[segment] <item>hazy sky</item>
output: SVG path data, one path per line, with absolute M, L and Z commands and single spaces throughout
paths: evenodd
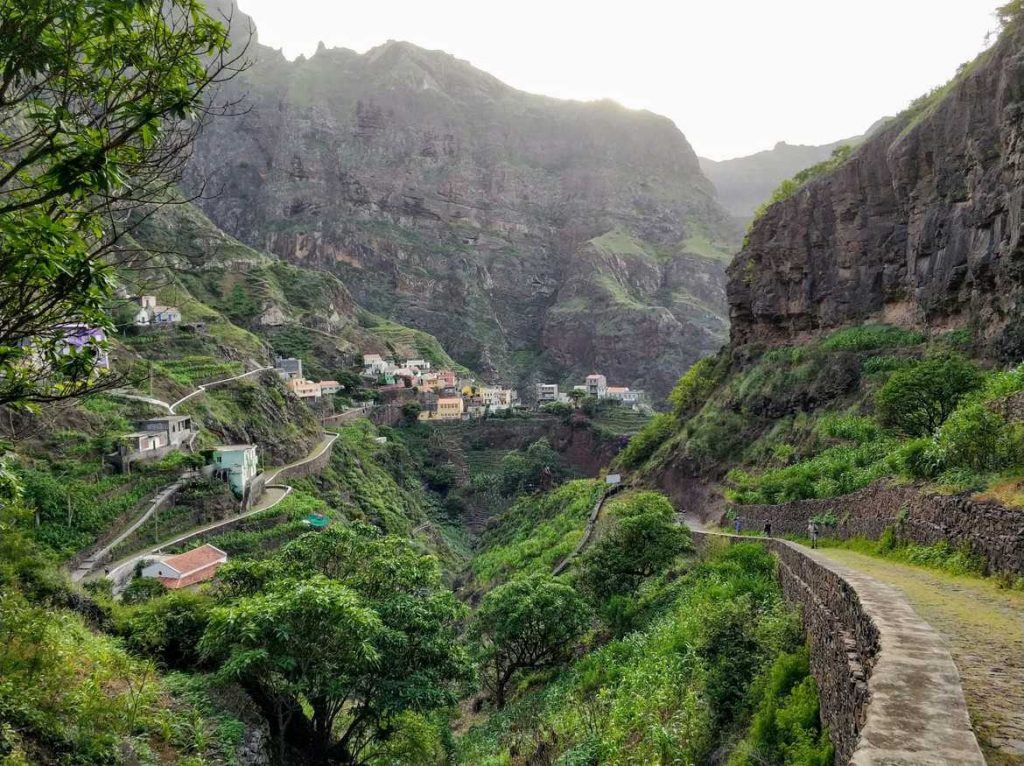
M 792 143 L 824 143 L 860 133 L 880 116 L 896 113 L 917 96 L 952 77 L 958 65 L 985 48 L 986 33 L 996 27 L 993 11 L 1003 0 L 619 0 L 238 0 L 240 8 L 254 17 L 262 43 L 284 49 L 286 55 L 313 54 L 319 41 L 361 52 L 392 38 L 451 53 L 523 90 L 562 98 L 587 99 L 611 98 L 629 107 L 649 109 L 672 118 L 701 155 L 719 159 L 752 153 L 782 140 Z

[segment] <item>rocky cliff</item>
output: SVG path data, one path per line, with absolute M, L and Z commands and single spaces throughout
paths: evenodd
M 326 269 L 341 277 L 359 304 L 437 335 L 459 361 L 490 376 L 523 383 L 544 375 L 563 379 L 601 368 L 617 382 L 645 386 L 664 394 L 679 371 L 725 338 L 724 264 L 737 236 L 684 136 L 669 119 L 603 102 L 581 104 L 525 94 L 447 54 L 392 41 L 364 54 L 321 47 L 312 58 L 288 62 L 278 51 L 253 45 L 255 65 L 232 86 L 250 107 L 244 116 L 214 122 L 202 135 L 191 170 L 192 182 L 209 177 L 217 195 L 204 201 L 204 210 L 219 226 L 246 243 L 302 265 Z
M 1021 229 L 1024 200 L 1024 32 L 1014 23 L 984 55 L 962 69 L 953 82 L 922 99 L 871 137 L 837 170 L 811 181 L 753 224 L 745 247 L 730 267 L 728 287 L 733 345 L 788 342 L 831 328 L 875 319 L 904 326 L 971 330 L 978 347 L 997 357 L 1019 359 L 1024 351 L 1024 324 L 1020 321 L 1024 280 Z
M 742 157 L 718 161 L 700 157 L 699 162 L 702 171 L 714 185 L 719 200 L 725 209 L 738 220 L 745 223 L 750 221 L 758 207 L 768 199 L 779 184 L 804 169 L 828 159 L 836 148 L 846 145 L 856 146 L 879 127 L 882 120 L 864 134 L 822 145 L 795 145 L 779 141 L 773 148 Z

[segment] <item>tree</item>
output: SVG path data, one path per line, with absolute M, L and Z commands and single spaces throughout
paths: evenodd
M 215 609 L 201 643 L 205 654 L 224 657 L 220 676 L 241 682 L 264 712 L 272 711 L 268 723 L 278 742 L 281 763 L 287 762 L 284 732 L 300 728 L 314 763 L 328 763 L 335 721 L 344 710 L 351 690 L 359 684 L 360 678 L 375 671 L 382 658 L 375 646 L 386 631 L 378 615 L 349 588 L 322 575 L 304 581 L 276 580 L 266 591 Z M 309 706 L 309 714 L 303 708 L 303 701 Z
M 248 689 L 265 716 L 279 748 L 294 747 L 311 763 L 364 764 L 373 747 L 384 745 L 395 731 L 396 721 L 408 712 L 426 712 L 454 704 L 456 686 L 468 679 L 469 661 L 456 636 L 456 626 L 465 610 L 442 584 L 436 559 L 418 553 L 408 539 L 381 535 L 369 525 L 337 526 L 297 538 L 267 560 L 227 564 L 221 569 L 226 606 L 214 618 L 204 642 L 205 650 Z M 251 623 L 241 622 L 234 615 L 270 608 L 263 598 L 269 593 L 297 608 L 302 599 L 290 594 L 310 582 L 317 582 L 317 593 L 306 595 L 332 599 L 329 612 L 311 615 L 286 611 L 276 614 L 280 624 L 297 626 L 289 645 L 278 645 L 277 652 L 291 651 L 288 683 L 282 683 L 279 666 L 263 659 L 253 664 L 231 662 L 258 648 L 265 637 L 249 639 Z M 305 656 L 319 657 L 321 642 L 364 640 L 369 651 L 340 669 L 327 657 L 315 662 Z M 350 620 L 340 633 L 315 627 L 319 620 Z M 371 631 L 363 617 L 371 618 L 379 626 Z M 334 681 L 326 685 L 322 674 L 330 674 Z
M 419 401 L 412 400 L 404 403 L 401 408 L 402 418 L 406 425 L 411 425 L 416 423 L 423 408 Z
M 950 354 L 927 358 L 911 366 L 895 371 L 876 394 L 875 401 L 879 416 L 883 423 L 912 436 L 930 436 L 946 420 L 965 395 L 979 388 L 982 383 L 982 375 L 976 366 L 961 356 Z
M 638 492 L 609 507 L 610 526 L 590 547 L 581 558 L 578 575 L 581 588 L 599 600 L 634 591 L 647 578 L 664 571 L 677 556 L 691 547 L 688 532 L 673 522 L 674 511 L 670 502 L 661 494 L 654 492 Z
M 508 497 L 525 492 L 532 492 L 546 485 L 548 488 L 565 477 L 566 473 L 563 460 L 552 448 L 547 439 L 542 438 L 533 443 L 524 451 L 511 452 L 503 458 L 500 471 L 500 491 Z
M 115 269 L 139 259 L 126 236 L 160 205 L 167 204 L 189 154 L 190 147 L 205 117 L 228 108 L 213 106 L 210 90 L 239 71 L 243 50 L 230 55 L 227 28 L 210 17 L 199 0 L 0 0 L 0 405 L 23 407 L 79 395 L 102 386 L 95 373 L 112 323 L 105 309 L 113 295 Z M 89 343 L 68 344 L 75 325 L 88 329 Z
M 571 586 L 546 574 L 536 574 L 508 582 L 494 589 L 484 597 L 476 614 L 471 630 L 485 683 L 489 687 L 499 708 L 504 706 L 509 683 L 521 672 L 553 667 L 566 661 L 572 656 L 577 641 L 589 625 L 590 613 L 585 601 Z

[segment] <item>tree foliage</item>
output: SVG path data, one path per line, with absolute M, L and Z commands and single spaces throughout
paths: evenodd
M 614 504 L 606 511 L 609 516 L 608 527 L 584 554 L 579 564 L 578 577 L 582 589 L 599 600 L 634 591 L 645 579 L 661 572 L 680 554 L 691 547 L 688 531 L 673 523 L 674 510 L 667 498 L 657 492 L 638 492 Z
M 111 330 L 105 308 L 113 294 L 113 268 L 136 259 L 126 235 L 157 205 L 166 203 L 188 157 L 188 150 L 205 116 L 218 109 L 207 99 L 211 89 L 237 72 L 242 52 L 229 56 L 227 29 L 208 15 L 198 0 L 0 0 L 0 373 L 0 404 L 22 406 L 79 395 L 96 386 L 95 367 L 103 352 L 102 343 L 91 343 L 76 351 L 67 347 L 68 324 Z
M 483 599 L 472 624 L 471 635 L 475 642 L 484 683 L 489 687 L 499 708 L 504 706 L 509 684 L 517 675 L 558 665 L 571 658 L 577 642 L 589 624 L 590 614 L 585 601 L 571 586 L 546 574 L 536 574 L 512 580 L 490 591 Z
M 883 423 L 911 436 L 930 436 L 949 416 L 963 397 L 981 386 L 984 378 L 977 367 L 960 355 L 950 354 L 926 358 L 917 364 L 895 371 L 876 395 L 875 401 L 879 416 Z
M 268 559 L 230 564 L 222 568 L 224 605 L 215 609 L 203 641 L 204 653 L 220 662 L 221 672 L 241 682 L 255 697 L 282 752 L 291 747 L 313 762 L 364 763 L 374 747 L 386 743 L 395 730 L 396 721 L 407 712 L 433 710 L 455 703 L 455 685 L 468 678 L 468 658 L 456 639 L 455 626 L 464 611 L 450 591 L 443 587 L 435 559 L 418 553 L 407 538 L 382 536 L 369 526 L 334 527 L 299 537 Z

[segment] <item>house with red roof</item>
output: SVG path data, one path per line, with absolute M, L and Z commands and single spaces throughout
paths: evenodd
M 152 563 L 144 568 L 141 573 L 142 577 L 158 578 L 168 589 L 178 589 L 211 579 L 215 574 L 220 565 L 227 562 L 227 553 L 208 543 L 182 554 L 174 555 Z

